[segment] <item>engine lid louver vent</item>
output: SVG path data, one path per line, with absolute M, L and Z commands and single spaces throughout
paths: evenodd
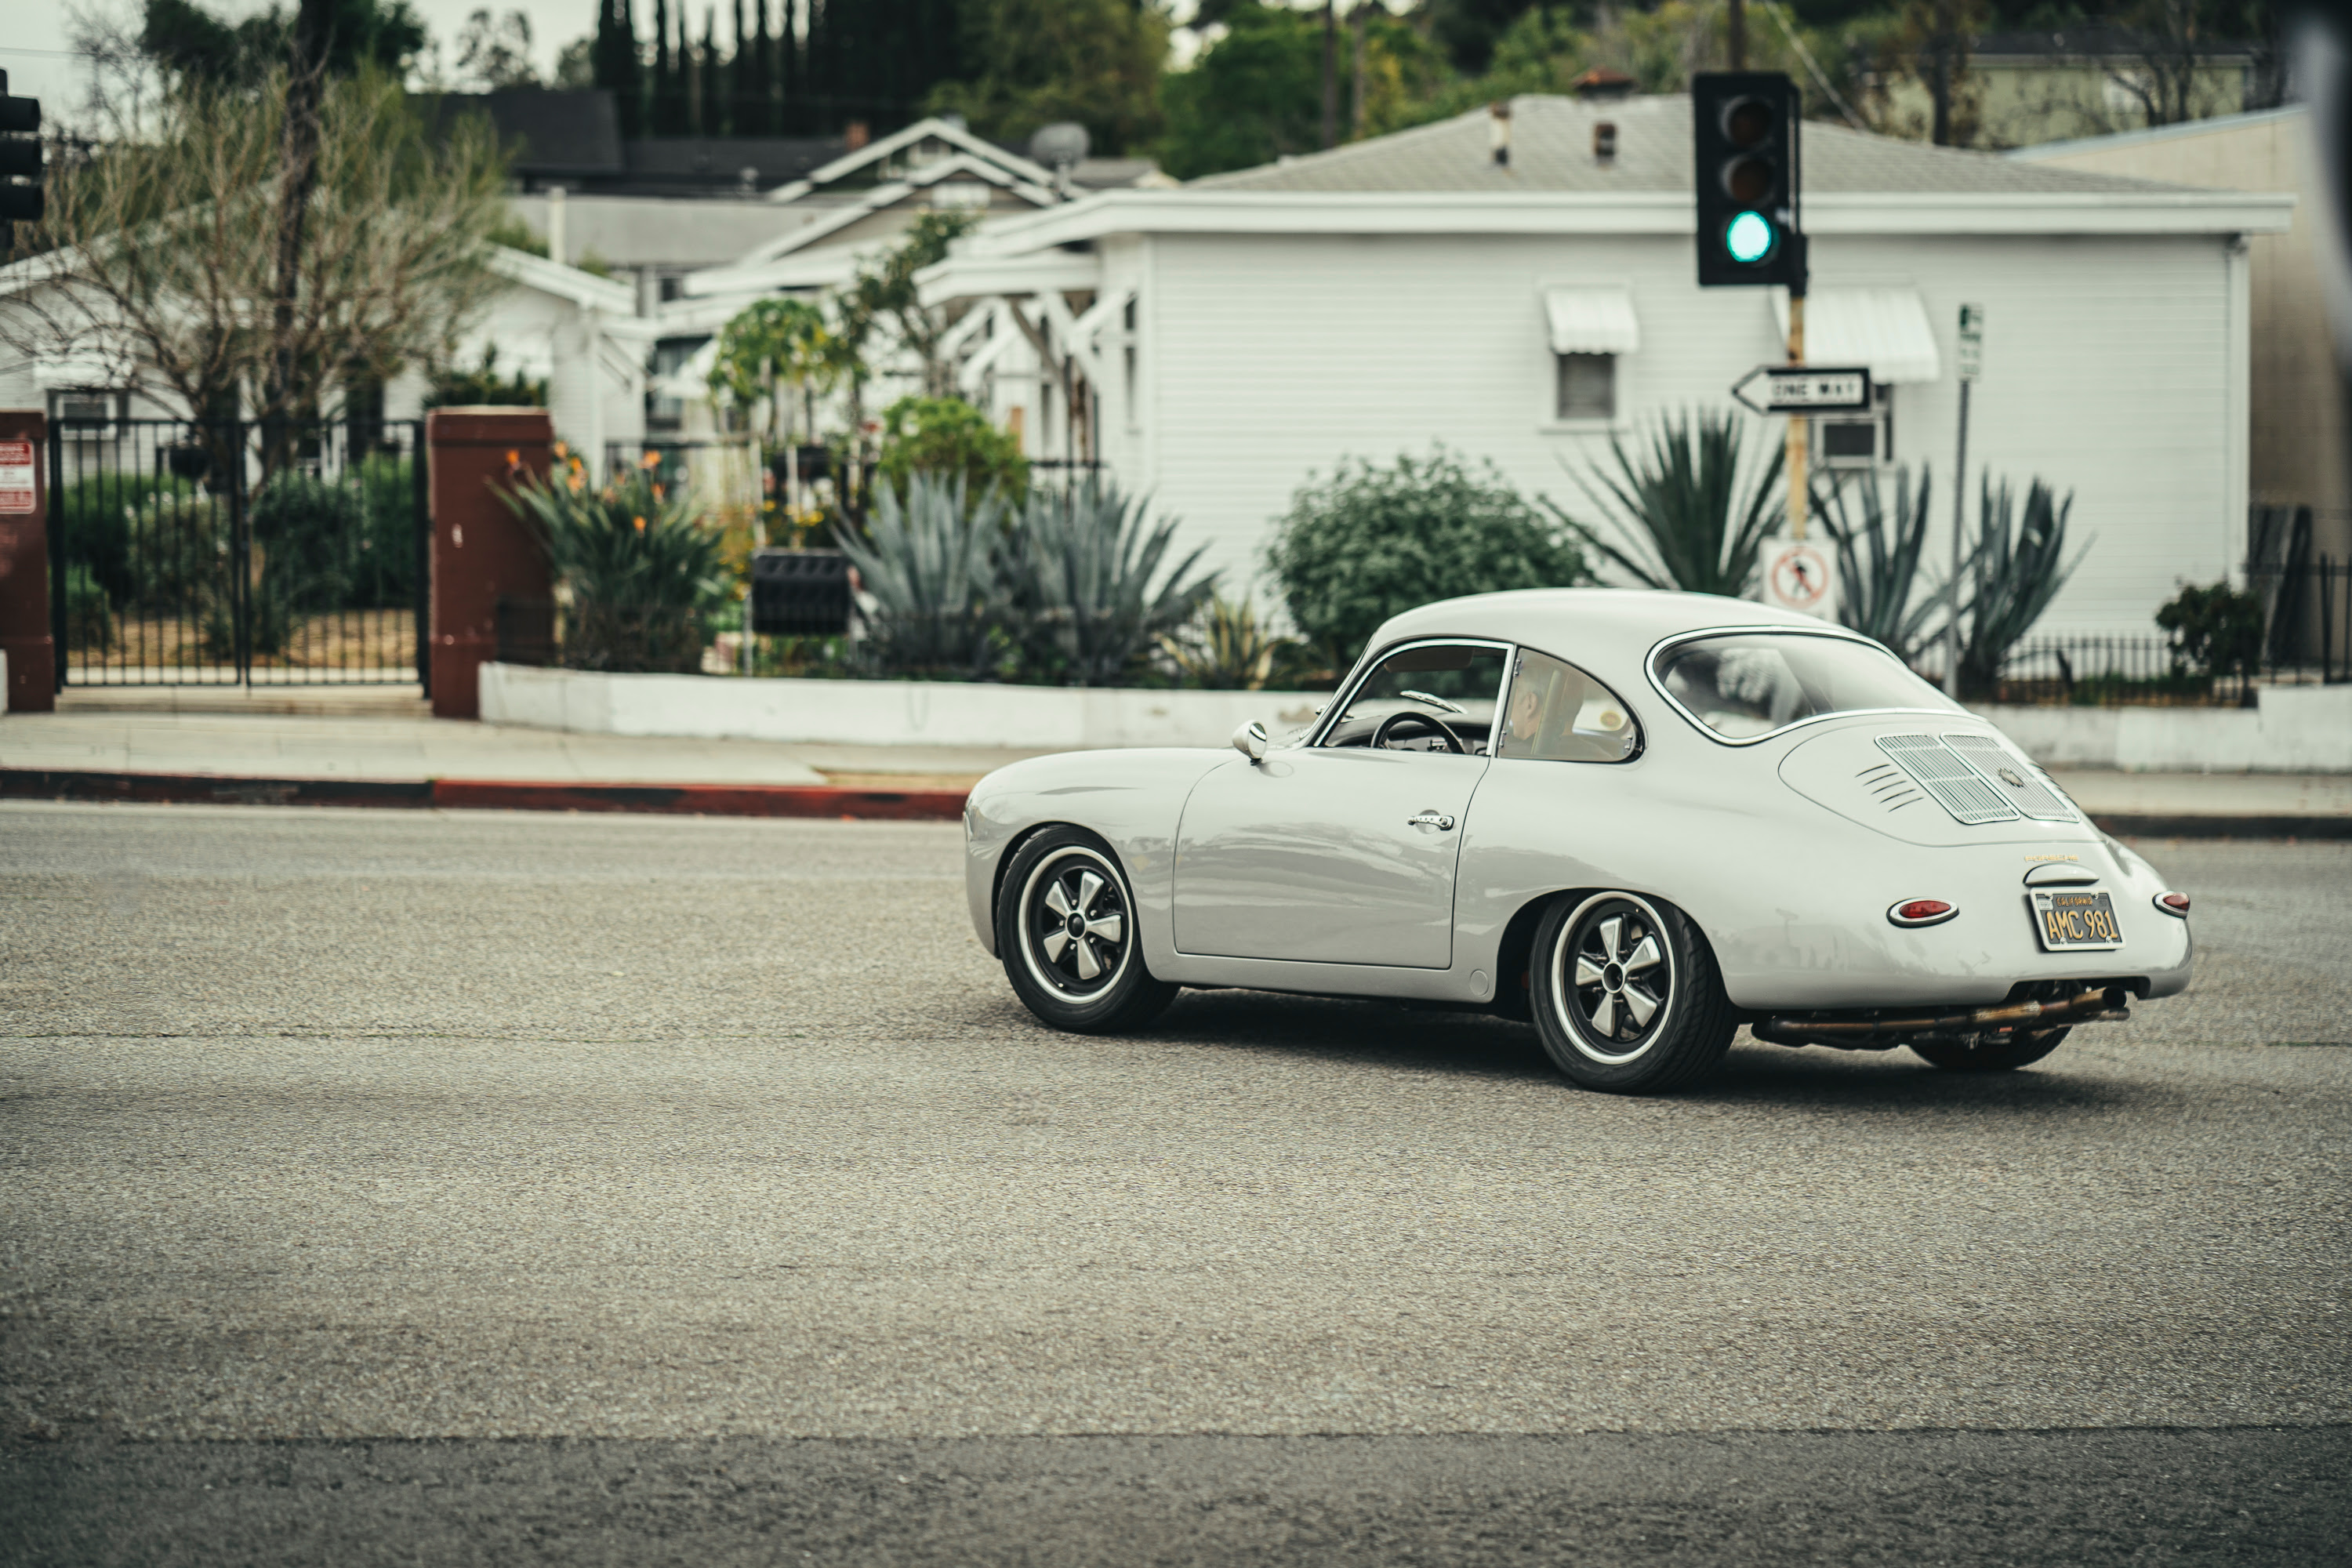
M 1875 744 L 1958 821 L 1970 826 L 2019 819 L 2021 813 L 2009 803 L 2001 787 L 1986 777 L 1937 736 L 1927 734 L 1898 734 L 1876 736 Z
M 1917 802 L 1923 798 L 1920 791 L 1906 774 L 1891 763 L 1882 763 L 1864 769 L 1857 776 L 1858 781 L 1880 807 L 1892 812 Z
M 2069 822 L 2078 819 L 2065 800 L 2042 777 L 2040 771 L 2015 755 L 1998 740 L 1989 734 L 1944 734 L 1943 742 L 1972 765 L 1986 779 L 2000 787 L 2008 801 L 2021 816 L 2034 820 Z

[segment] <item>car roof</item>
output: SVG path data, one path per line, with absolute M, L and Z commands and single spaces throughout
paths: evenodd
M 1703 594 L 1607 588 L 1523 590 L 1458 597 L 1423 605 L 1384 622 L 1368 647 L 1372 651 L 1404 639 L 1430 637 L 1475 637 L 1518 643 L 1584 665 L 1612 664 L 1620 674 L 1638 668 L 1642 657 L 1661 639 L 1700 629 L 1744 627 L 1852 633 L 1815 617 L 1745 600 Z

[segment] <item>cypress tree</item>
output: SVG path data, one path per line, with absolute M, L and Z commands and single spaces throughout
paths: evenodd
M 613 92 L 623 136 L 633 138 L 642 134 L 644 102 L 639 56 L 630 0 L 600 0 L 597 31 L 592 53 L 593 81 L 596 87 Z
M 706 138 L 723 134 L 722 92 L 715 32 L 716 5 L 706 6 L 706 26 L 694 75 L 694 134 Z
M 775 91 L 774 43 L 770 32 L 768 0 L 754 0 L 756 25 L 751 85 L 754 121 L 744 133 L 763 136 L 777 135 Z
M 727 72 L 729 133 L 739 137 L 756 134 L 756 105 L 751 88 L 753 53 L 745 29 L 742 0 L 732 0 L 733 50 Z
M 650 97 L 649 128 L 652 134 L 661 136 L 675 134 L 677 128 L 672 121 L 672 89 L 675 68 L 670 44 L 669 17 L 667 0 L 655 0 L 655 19 L 656 37 Z

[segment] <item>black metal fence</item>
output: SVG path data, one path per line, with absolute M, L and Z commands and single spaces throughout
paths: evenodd
M 110 685 L 424 684 L 427 675 L 421 629 L 427 621 L 429 538 L 420 423 L 111 420 L 50 426 L 48 474 L 52 614 L 60 687 Z

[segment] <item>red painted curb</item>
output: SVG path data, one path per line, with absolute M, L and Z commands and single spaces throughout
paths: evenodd
M 236 777 L 40 770 L 0 769 L 0 798 L 152 803 L 233 804 L 615 812 L 782 817 L 825 817 L 869 820 L 955 820 L 961 816 L 966 797 L 958 792 L 931 790 L 896 792 L 843 789 L 827 786 L 598 784 L 483 780 L 387 781 Z

